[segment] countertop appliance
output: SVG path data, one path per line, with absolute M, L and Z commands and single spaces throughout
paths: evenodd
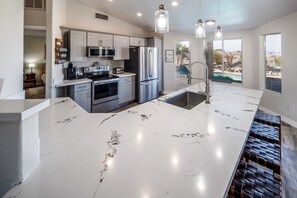
M 113 110 L 119 108 L 119 104 L 118 87 L 119 78 L 118 76 L 110 75 L 109 72 L 110 67 L 108 66 L 95 66 L 93 67 L 84 67 L 83 69 L 83 73 L 87 78 L 92 79 L 92 113 L 99 113 L 108 112 Z
M 103 47 L 89 46 L 88 48 L 87 46 L 87 51 L 88 57 L 113 57 L 115 54 L 115 49 L 113 48 L 107 47 Z
M 77 67 L 73 66 L 74 65 L 70 62 L 69 61 L 68 68 L 66 70 L 67 76 L 66 78 L 70 80 L 77 79 Z
M 124 73 L 124 67 L 115 67 L 112 69 L 113 73 L 114 74 L 120 74 Z
M 157 60 L 158 54 L 158 48 L 154 47 L 132 47 L 129 49 L 130 55 L 130 59 L 125 61 L 125 71 L 130 72 L 136 73 L 136 77 L 137 81 L 136 86 L 136 94 L 138 103 L 143 103 L 150 100 L 157 98 L 159 95 L 159 89 L 158 68 L 158 64 Z

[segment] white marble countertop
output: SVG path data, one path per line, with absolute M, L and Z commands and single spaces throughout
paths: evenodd
M 122 77 L 123 78 L 124 77 L 135 76 L 136 74 L 135 73 L 125 72 L 121 74 L 111 74 L 117 76 L 121 78 Z
M 63 87 L 73 85 L 79 84 L 92 82 L 92 80 L 87 78 L 82 78 L 80 79 L 68 80 L 64 80 L 55 86 L 56 87 Z
M 0 121 L 20 121 L 25 119 L 31 116 L 48 107 L 50 103 L 49 104 L 49 100 L 44 99 L 32 100 L 6 100 L 2 99 L 1 101 L 0 99 Z
M 211 104 L 202 103 L 190 110 L 186 110 L 161 101 L 186 90 L 182 90 L 116 114 L 90 114 L 85 112 L 69 98 L 51 99 L 51 106 L 40 113 L 41 160 L 40 165 L 26 181 L 10 190 L 4 197 L 40 197 L 47 198 L 58 197 L 139 198 L 157 198 L 161 197 L 176 198 L 194 198 L 201 197 L 220 198 L 226 195 L 227 191 L 246 140 L 250 126 L 259 104 L 262 96 L 262 91 L 247 89 L 230 85 L 211 83 Z M 201 92 L 204 88 L 204 84 L 190 86 L 187 90 L 196 92 L 198 87 Z

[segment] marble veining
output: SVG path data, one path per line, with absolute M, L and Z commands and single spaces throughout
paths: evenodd
M 10 190 L 3 198 L 14 197 L 20 198 L 37 197 L 49 198 L 54 197 L 71 197 L 75 198 L 86 197 L 107 198 L 111 197 L 132 198 L 150 198 L 165 197 L 176 198 L 185 197 L 189 198 L 204 197 L 217 198 L 226 197 L 229 184 L 247 137 L 249 129 L 262 96 L 262 91 L 259 91 L 217 83 L 211 83 L 211 104 L 201 103 L 189 111 L 164 102 L 168 99 L 186 91 L 198 92 L 204 90 L 205 85 L 201 83 L 186 88 L 132 108 L 119 113 L 95 114 L 89 114 L 77 105 L 69 98 L 59 98 L 51 99 L 51 106 L 40 113 L 41 162 L 38 168 L 26 181 Z
M 66 103 L 70 100 L 68 99 L 64 99 L 60 101 L 54 103 L 55 105 L 60 104 Z
M 117 115 L 118 114 L 114 114 L 110 116 L 101 121 L 99 125 L 101 125 L 105 122 L 109 120 L 113 117 Z
M 243 94 L 239 93 L 234 93 L 232 94 L 239 95 L 250 98 L 254 99 L 261 100 L 261 98 L 253 96 Z
M 240 129 L 232 127 L 226 127 L 227 130 L 231 129 L 232 130 L 241 132 L 248 133 L 247 131 Z
M 215 110 L 215 112 L 223 116 L 232 117 L 234 119 L 239 120 L 239 118 L 231 116 L 231 115 L 227 113 L 223 113 L 223 112 L 219 110 Z
M 104 175 L 106 171 L 107 172 L 112 163 L 112 161 L 115 156 L 117 152 L 117 148 L 120 143 L 120 139 L 121 135 L 115 130 L 111 132 L 111 136 L 110 140 L 106 142 L 108 147 L 106 151 L 105 157 L 103 161 L 102 162 L 103 166 L 101 170 L 100 171 L 100 177 L 99 182 L 97 186 L 96 190 L 94 193 L 93 197 L 96 197 L 97 192 L 100 186 L 100 183 L 102 183 L 104 179 Z
M 74 120 L 78 118 L 80 116 L 75 116 L 67 118 L 62 121 L 59 121 L 57 122 L 58 124 L 63 123 L 70 123 Z

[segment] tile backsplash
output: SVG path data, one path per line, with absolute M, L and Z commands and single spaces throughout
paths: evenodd
M 72 61 L 73 65 L 77 67 L 78 67 L 79 71 L 78 69 L 79 72 L 83 71 L 81 69 L 82 67 L 93 66 L 95 62 L 98 62 L 100 66 L 101 65 L 106 65 L 110 66 L 110 72 L 112 71 L 113 67 L 124 67 L 124 60 L 116 60 L 118 61 L 113 60 L 109 60 L 105 58 L 89 58 L 85 61 Z M 67 68 L 68 64 L 64 64 L 64 67 Z

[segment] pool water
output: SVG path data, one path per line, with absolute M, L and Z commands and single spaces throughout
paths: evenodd
M 227 74 L 217 73 L 219 72 L 214 72 L 213 75 L 213 80 L 219 80 L 224 81 L 224 78 L 226 81 L 237 82 L 242 82 L 242 75 Z

